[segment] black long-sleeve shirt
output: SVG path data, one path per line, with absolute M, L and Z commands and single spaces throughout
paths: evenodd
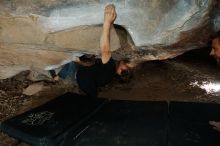
M 80 67 L 76 75 L 77 81 L 81 90 L 85 92 L 87 95 L 95 97 L 97 96 L 97 87 L 105 86 L 107 84 L 112 81 L 116 71 L 116 66 L 115 62 L 111 57 L 110 60 L 105 64 L 102 63 L 101 59 L 97 59 L 94 65 L 93 65 L 89 67 Z

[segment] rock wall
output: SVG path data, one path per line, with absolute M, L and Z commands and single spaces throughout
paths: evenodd
M 220 2 L 216 0 L 125 0 L 35 0 L 0 0 L 0 79 L 8 78 L 24 70 L 42 70 L 59 67 L 61 65 L 72 60 L 81 53 L 99 54 L 99 41 L 102 29 L 103 15 L 104 6 L 108 3 L 115 3 L 118 15 L 115 24 L 119 25 L 125 28 L 133 41 L 128 42 L 120 41 L 128 36 L 121 35 L 117 29 L 112 29 L 111 34 L 111 50 L 134 60 L 140 61 L 172 58 L 189 50 L 205 46 L 213 27 L 216 32 L 218 30 L 219 14 L 216 8 Z M 131 44 L 132 49 L 124 51 L 119 50 L 126 44 Z M 211 13 L 215 10 L 215 16 L 211 18 Z M 210 25 L 211 21 L 215 25 Z
M 215 5 L 211 15 L 211 20 L 212 26 L 214 31 L 219 31 L 220 29 L 220 1 L 218 0 L 216 2 L 215 0 Z

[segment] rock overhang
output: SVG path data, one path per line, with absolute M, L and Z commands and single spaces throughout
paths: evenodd
M 130 53 L 129 58 L 139 60 L 160 60 L 174 57 L 187 51 L 193 49 L 207 45 L 207 41 L 212 30 L 210 23 L 212 21 L 216 32 L 218 29 L 218 23 L 219 13 L 215 13 L 215 17 L 211 18 L 209 13 L 213 10 L 215 0 L 155 0 L 151 1 L 147 0 L 142 0 L 138 1 L 132 0 L 63 0 L 60 1 L 56 0 L 41 0 L 37 1 L 31 0 L 12 0 L 10 1 L 4 0 L 0 2 L 0 15 L 1 19 L 0 28 L 0 37 L 1 49 L 6 55 L 1 60 L 1 66 L 18 65 L 19 70 L 21 68 L 29 69 L 33 66 L 45 69 L 45 66 L 56 64 L 63 65 L 59 62 L 66 62 L 72 58 L 73 54 L 81 52 L 85 52 L 94 54 L 98 54 L 99 48 L 98 44 L 101 30 L 101 25 L 103 21 L 103 11 L 106 4 L 111 3 L 115 4 L 118 15 L 115 24 L 119 25 L 125 28 L 133 40 L 134 50 L 129 51 L 139 51 L 138 57 Z M 121 36 L 119 36 L 113 31 L 112 51 L 117 51 L 121 45 L 119 41 Z M 25 48 L 32 59 L 17 59 L 8 61 L 7 57 L 16 56 L 14 52 L 19 53 L 18 57 L 22 55 Z M 41 54 L 42 62 L 38 60 L 34 61 L 37 56 L 32 54 L 31 49 L 36 53 Z M 58 58 L 54 58 L 53 54 L 57 54 L 57 50 L 61 52 Z M 48 55 L 48 51 L 56 51 Z M 20 47 L 24 50 L 19 52 Z M 14 48 L 14 51 L 11 55 L 10 53 Z M 90 45 L 85 45 L 86 43 Z

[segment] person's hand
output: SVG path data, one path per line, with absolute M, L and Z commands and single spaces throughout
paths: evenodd
M 213 129 L 218 130 L 216 131 L 220 131 L 220 122 L 210 121 L 209 124 L 213 126 Z
M 112 4 L 110 4 L 105 7 L 104 18 L 104 23 L 107 24 L 113 24 L 114 20 L 115 20 L 117 15 L 115 10 L 115 6 Z

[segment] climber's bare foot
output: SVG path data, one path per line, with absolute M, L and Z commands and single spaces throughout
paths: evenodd
M 57 75 L 53 77 L 54 82 L 55 81 L 59 81 L 59 76 Z

